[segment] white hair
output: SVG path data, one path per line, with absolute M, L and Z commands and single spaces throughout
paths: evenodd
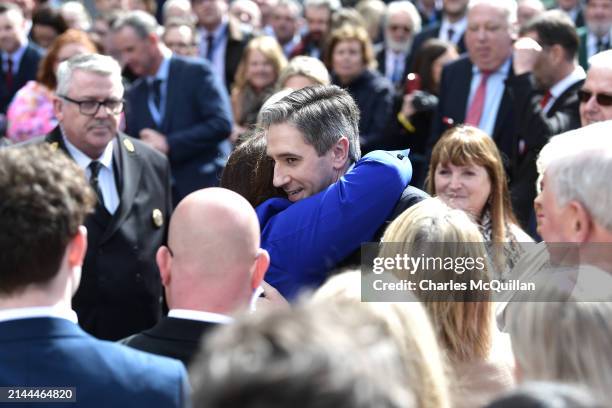
M 73 74 L 77 70 L 93 73 L 103 76 L 109 76 L 121 83 L 121 68 L 117 61 L 108 56 L 97 54 L 82 54 L 73 57 L 66 61 L 60 62 L 57 72 L 57 87 L 56 91 L 58 95 L 66 95 L 69 89 Z
M 588 63 L 590 68 L 596 67 L 600 68 L 605 68 L 612 69 L 612 49 L 604 51 L 598 53 L 589 58 Z
M 496 8 L 501 10 L 506 18 L 509 25 L 514 25 L 517 21 L 517 5 L 516 0 L 470 0 L 468 4 L 468 15 L 472 8 L 476 6 L 481 4 L 485 4 Z
M 411 1 L 405 0 L 398 1 L 394 1 L 388 4 L 385 15 L 385 27 L 388 26 L 390 17 L 397 13 L 404 12 L 408 14 L 410 18 L 412 23 L 413 35 L 421 31 L 421 27 L 422 23 L 421 18 L 417 9 Z
M 539 172 L 538 187 L 545 172 L 547 172 L 550 186 L 560 206 L 564 206 L 571 201 L 576 201 L 582 204 L 589 213 L 595 222 L 608 230 L 612 232 L 612 213 L 609 209 L 609 205 L 612 201 L 612 188 L 608 179 L 612 173 L 612 144 L 609 139 L 612 134 L 612 121 L 600 122 L 553 137 L 541 151 L 536 164 Z

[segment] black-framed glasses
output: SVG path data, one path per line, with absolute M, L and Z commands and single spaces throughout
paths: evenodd
M 113 114 L 118 114 L 122 112 L 124 108 L 124 100 L 109 99 L 101 102 L 93 100 L 87 100 L 81 101 L 73 99 L 65 95 L 57 95 L 61 98 L 67 101 L 75 104 L 79 106 L 79 110 L 81 114 L 89 116 L 94 116 L 98 113 L 99 109 L 102 105 L 109 111 Z
M 601 93 L 597 94 L 593 94 L 592 92 L 585 90 L 578 90 L 578 96 L 581 103 L 586 103 L 590 100 L 592 96 L 595 96 L 597 103 L 602 106 L 612 106 L 612 95 L 604 94 Z

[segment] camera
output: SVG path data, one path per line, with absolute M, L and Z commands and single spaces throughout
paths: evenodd
M 416 112 L 422 112 L 431 111 L 435 109 L 438 104 L 438 98 L 434 95 L 424 91 L 417 90 L 413 92 L 413 99 L 412 103 L 413 107 Z

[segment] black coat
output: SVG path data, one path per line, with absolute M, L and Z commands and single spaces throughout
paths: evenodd
M 5 114 L 12 99 L 18 90 L 24 86 L 29 80 L 35 80 L 39 63 L 43 55 L 41 49 L 29 42 L 21 59 L 17 73 L 13 77 L 13 85 L 11 89 L 7 89 L 5 73 L 0 65 L 0 70 L 2 73 L 2 80 L 0 80 L 0 112 Z
M 157 325 L 138 334 L 134 335 L 120 341 L 120 343 L 136 349 L 181 360 L 185 366 L 189 365 L 197 354 L 202 336 L 219 326 L 219 324 L 194 320 L 164 317 Z
M 120 205 L 112 216 L 98 204 L 94 213 L 87 217 L 85 224 L 88 231 L 88 245 L 79 288 L 73 299 L 73 309 L 77 312 L 80 326 L 93 335 L 102 339 L 117 340 L 155 325 L 161 316 L 162 308 L 162 285 L 155 259 L 157 248 L 166 242 L 168 221 L 171 213 L 170 171 L 167 158 L 138 140 L 118 134 L 113 154 Z M 60 132 L 58 127 L 45 138 L 46 142 L 68 154 Z
M 381 149 L 382 144 L 383 132 L 387 122 L 391 117 L 393 106 L 394 92 L 392 84 L 386 78 L 375 71 L 366 70 L 349 84 L 340 84 L 338 79 L 334 74 L 333 82 L 338 85 L 344 87 L 348 91 L 355 101 L 360 111 L 360 117 L 359 126 L 362 155 L 373 150 Z

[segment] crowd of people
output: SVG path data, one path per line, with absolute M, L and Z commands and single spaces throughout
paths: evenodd
M 316 407 L 605 407 L 610 399 L 612 331 L 612 247 L 611 189 L 607 180 L 612 171 L 612 32 L 612 0 L 359 0 L 119 0 L 54 2 L 0 1 L 0 393 L 0 402 L 77 402 L 77 406 Z

